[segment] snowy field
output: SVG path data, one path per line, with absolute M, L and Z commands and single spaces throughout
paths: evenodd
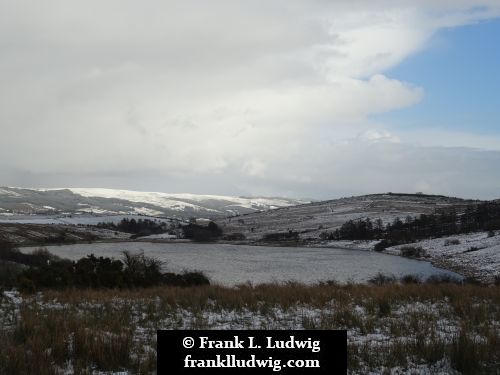
M 201 270 L 214 282 L 229 285 L 248 282 L 257 283 L 292 280 L 307 283 L 323 280 L 335 280 L 341 282 L 364 282 L 380 273 L 398 276 L 413 274 L 426 278 L 432 275 L 446 274 L 456 276 L 454 273 L 434 267 L 430 263 L 373 252 L 327 248 L 272 247 L 217 244 L 120 242 L 106 243 L 65 245 L 46 247 L 51 253 L 65 258 L 78 259 L 92 253 L 96 255 L 121 258 L 121 251 L 142 252 L 166 262 L 166 269 L 176 272 L 187 270 Z M 24 252 L 30 252 L 33 248 L 20 248 Z
M 299 233 L 301 239 L 312 240 L 318 240 L 323 231 L 331 232 L 338 228 L 347 221 L 368 218 L 375 220 L 379 218 L 385 223 L 391 222 L 397 217 L 403 219 L 407 216 L 415 217 L 421 214 L 427 214 L 434 213 L 436 209 L 452 207 L 459 211 L 472 201 L 438 196 L 382 194 L 375 194 L 356 197 L 345 198 L 328 201 L 316 202 L 257 213 L 252 213 L 235 217 L 230 217 L 216 220 L 226 234 L 242 233 L 250 241 L 260 240 L 266 234 L 276 232 L 287 232 L 291 230 Z
M 126 190 L 95 188 L 69 188 L 72 192 L 85 197 L 115 198 L 140 203 L 146 203 L 155 205 L 159 207 L 179 210 L 183 210 L 187 207 L 191 208 L 195 210 L 199 210 L 199 204 L 207 204 L 207 202 L 226 202 L 227 208 L 231 206 L 256 210 L 265 210 L 292 205 L 292 204 L 309 203 L 309 201 L 303 200 L 280 198 L 271 198 L 257 197 L 253 198 L 224 196 L 218 195 L 180 194 L 174 194 L 159 192 L 142 192 Z M 218 213 L 218 209 L 213 211 Z M 207 211 L 209 208 L 204 207 Z M 196 202 L 194 204 L 188 202 Z
M 13 224 L 51 224 L 74 225 L 96 225 L 99 223 L 119 223 L 121 220 L 126 219 L 144 220 L 146 219 L 169 223 L 178 220 L 167 218 L 139 215 L 96 215 L 77 214 L 73 215 L 7 215 L 9 216 L 0 215 L 0 223 Z
M 157 288 L 133 291 L 105 291 L 47 292 L 34 295 L 22 295 L 14 291 L 0 292 L 0 334 L 4 341 L 0 347 L 0 369 L 5 364 L 17 369 L 18 373 L 32 373 L 33 369 L 50 367 L 54 374 L 153 374 L 156 366 L 156 329 L 346 329 L 348 333 L 348 354 L 349 374 L 494 374 L 500 363 L 500 308 L 498 287 L 446 285 L 400 285 L 374 286 L 352 285 L 338 286 L 266 285 L 255 287 L 245 285 L 238 288 L 203 287 L 195 290 L 183 288 Z M 27 352 L 33 353 L 30 361 L 26 356 Z
M 434 264 L 443 266 L 448 269 L 453 269 L 468 276 L 472 276 L 486 282 L 493 282 L 500 277 L 500 231 L 491 233 L 483 232 L 446 237 L 420 241 L 414 244 L 390 247 L 385 250 L 385 253 L 399 255 L 402 247 L 407 246 L 421 247 L 425 252 L 428 260 L 431 260 Z

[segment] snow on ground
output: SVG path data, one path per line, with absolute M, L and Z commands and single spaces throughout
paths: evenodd
M 15 305 L 18 305 L 22 303 L 24 301 L 18 292 L 14 290 L 9 290 L 11 291 L 4 291 L 3 294 L 9 301 Z
M 385 364 L 384 357 L 394 345 L 423 345 L 421 334 L 427 330 L 433 333 L 423 339 L 429 344 L 449 345 L 455 342 L 462 328 L 462 324 L 451 303 L 445 298 L 439 300 L 393 301 L 389 313 L 381 315 L 377 308 L 370 312 L 371 300 L 341 302 L 332 299 L 320 306 L 301 303 L 296 303 L 287 307 L 261 302 L 255 307 L 250 308 L 244 305 L 238 308 L 228 308 L 218 305 L 216 301 L 209 300 L 203 308 L 172 305 L 165 305 L 160 298 L 128 300 L 117 298 L 110 299 L 104 304 L 91 301 L 79 301 L 75 303 L 62 303 L 56 299 L 46 299 L 41 293 L 22 299 L 16 291 L 5 291 L 0 297 L 0 331 L 11 331 L 19 318 L 21 304 L 25 307 L 34 306 L 45 316 L 50 316 L 51 311 L 64 312 L 84 316 L 104 311 L 126 311 L 130 316 L 130 327 L 133 331 L 131 358 L 148 355 L 149 352 L 156 353 L 154 342 L 157 329 L 211 329 L 218 330 L 239 329 L 243 330 L 256 329 L 302 330 L 321 327 L 333 324 L 335 329 L 348 329 L 348 347 L 377 353 L 377 361 Z M 452 368 L 449 358 L 438 359 L 433 363 L 426 363 L 420 359 L 409 357 L 405 366 L 388 367 L 377 364 L 361 363 L 360 369 L 348 371 L 351 374 L 460 374 Z M 132 374 L 124 369 L 119 372 L 102 372 L 94 371 L 93 374 Z M 73 374 L 70 359 L 65 374 Z M 475 339 L 480 342 L 487 340 L 478 333 Z M 112 337 L 115 333 L 102 331 L 102 333 Z M 484 301 L 477 300 L 478 309 Z
M 385 224 L 392 221 L 397 217 L 403 219 L 407 216 L 415 216 L 432 213 L 438 208 L 453 207 L 460 211 L 469 201 L 438 196 L 383 194 L 376 194 L 363 196 L 338 199 L 288 207 L 262 212 L 248 214 L 215 220 L 221 226 L 225 234 L 241 233 L 250 241 L 260 240 L 266 233 L 295 231 L 299 233 L 302 239 L 318 240 L 322 232 L 331 232 L 338 228 L 347 221 L 368 218 L 375 220 L 380 218 Z
M 26 223 L 22 225 L 16 222 L 12 223 L 6 223 L 0 223 L 0 236 L 1 236 L 21 246 L 25 244 L 37 244 L 44 245 L 48 242 L 53 241 L 57 241 L 64 234 L 64 241 L 84 241 L 88 242 L 98 240 L 127 240 L 132 236 L 128 233 L 96 227 L 90 227 L 77 225 L 57 224 L 52 223 L 48 224 L 38 222 L 34 224 L 30 223 Z
M 20 313 L 20 308 L 23 302 L 23 299 L 17 291 L 13 290 L 7 290 L 0 294 L 0 331 L 5 329 L 9 329 L 13 328 L 17 321 Z
M 90 188 L 69 188 L 75 193 L 87 197 L 119 198 L 134 202 L 151 203 L 162 207 L 181 210 L 187 207 L 198 209 L 197 205 L 185 202 L 179 202 L 179 200 L 192 201 L 202 203 L 209 201 L 225 201 L 241 207 L 250 208 L 260 207 L 267 210 L 270 206 L 277 207 L 288 206 L 292 204 L 291 200 L 280 198 L 251 198 L 214 195 L 180 194 L 173 194 L 157 192 L 142 192 L 125 190 Z M 293 204 L 306 203 L 310 201 L 302 200 L 293 200 Z
M 343 249 L 358 250 L 371 251 L 375 248 L 373 247 L 380 241 L 376 240 L 371 241 L 361 240 L 350 241 L 348 240 L 342 240 L 338 241 L 325 241 L 320 243 L 316 243 L 312 246 L 317 247 L 342 248 Z
M 117 212 L 113 212 L 106 209 L 103 209 L 97 206 L 89 206 L 87 207 L 80 208 L 76 211 L 91 214 L 95 214 L 99 215 L 100 213 L 101 215 L 108 214 L 112 214 Z M 123 213 L 125 214 L 127 213 L 122 211 L 119 213 Z
M 157 210 L 151 209 L 144 207 L 135 207 L 134 210 L 137 214 L 151 216 L 158 216 L 162 214 L 163 213 Z
M 280 198 L 251 198 L 211 195 L 181 194 L 173 194 L 158 192 L 143 192 L 124 190 L 109 189 L 89 188 L 69 188 L 73 193 L 88 197 L 113 198 L 122 199 L 138 203 L 146 203 L 173 210 L 182 211 L 189 209 L 196 211 L 203 211 L 209 213 L 220 214 L 222 204 L 227 212 L 232 206 L 236 211 L 240 208 L 268 210 L 268 209 L 302 203 L 306 203 L 309 201 L 291 200 Z M 215 207 L 210 208 L 211 204 Z
M 35 224 L 53 224 L 76 225 L 96 225 L 99 223 L 117 223 L 124 219 L 129 219 L 142 220 L 146 219 L 159 221 L 168 223 L 178 220 L 174 219 L 158 217 L 141 215 L 142 214 L 130 215 L 125 214 L 121 215 L 108 215 L 86 214 L 51 215 L 12 215 L 12 214 L 6 217 L 0 215 L 0 223 Z
M 140 240 L 146 240 L 165 239 L 178 239 L 178 236 L 174 234 L 162 233 L 161 234 L 157 234 L 146 236 L 144 236 L 140 237 Z
M 82 212 L 105 214 L 132 214 L 136 213 L 152 215 L 163 215 L 188 218 L 195 216 L 219 217 L 265 210 L 309 202 L 303 200 L 282 198 L 238 197 L 216 195 L 172 194 L 157 192 L 145 192 L 125 190 L 91 188 L 27 189 L 2 187 L 0 191 L 0 207 L 9 212 L 29 214 L 36 213 L 40 214 L 69 212 L 73 213 Z
M 500 278 L 500 231 L 491 233 L 485 232 L 472 233 L 419 241 L 413 244 L 396 246 L 385 249 L 385 253 L 400 255 L 402 247 L 407 246 L 421 247 L 426 253 L 427 259 L 439 266 L 445 267 L 466 275 L 475 277 L 483 281 L 490 282 L 494 282 L 496 278 Z
M 16 192 L 9 189 L 6 189 L 0 188 L 0 195 L 4 195 L 9 196 L 16 197 L 20 196 L 20 194 Z

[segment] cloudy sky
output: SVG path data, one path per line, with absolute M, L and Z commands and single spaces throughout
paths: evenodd
M 337 0 L 197 0 L 104 0 L 70 1 L 0 0 L 0 185 L 32 187 L 107 187 L 152 191 L 324 198 L 389 191 L 438 193 L 465 197 L 500 198 L 500 44 L 500 0 Z

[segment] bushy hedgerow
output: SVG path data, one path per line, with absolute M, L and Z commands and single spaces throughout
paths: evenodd
M 158 285 L 193 286 L 210 284 L 208 279 L 202 272 L 188 272 L 181 274 L 162 272 L 163 262 L 155 258 L 146 256 L 142 253 L 134 254 L 127 252 L 123 252 L 123 260 L 118 260 L 107 257 L 97 257 L 93 254 L 87 256 L 76 261 L 58 258 L 44 249 L 39 249 L 30 254 L 22 253 L 10 243 L 4 241 L 0 246 L 0 286 L 17 287 L 27 291 L 35 291 L 40 289 L 89 288 L 124 288 L 147 287 Z
M 0 240 L 0 261 L 12 262 L 29 266 L 41 266 L 48 263 L 50 261 L 58 260 L 58 257 L 50 253 L 45 249 L 41 248 L 34 251 L 30 254 L 21 253 L 13 244 Z

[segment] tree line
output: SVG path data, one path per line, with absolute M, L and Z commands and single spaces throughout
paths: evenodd
M 120 222 L 116 223 L 110 222 L 102 222 L 97 224 L 97 227 L 111 230 L 125 232 L 134 234 L 138 236 L 144 236 L 163 233 L 167 232 L 167 224 L 164 222 L 154 220 L 146 219 L 139 219 L 137 220 L 133 219 L 123 218 Z
M 444 210 L 431 214 L 423 214 L 417 217 L 396 218 L 390 223 L 384 224 L 381 218 L 373 221 L 369 218 L 358 220 L 349 220 L 333 232 L 324 232 L 319 236 L 325 240 L 383 240 L 381 246 L 413 242 L 420 239 L 432 238 L 479 231 L 490 231 L 500 229 L 500 202 L 485 202 L 467 206 L 461 214 L 453 209 Z

